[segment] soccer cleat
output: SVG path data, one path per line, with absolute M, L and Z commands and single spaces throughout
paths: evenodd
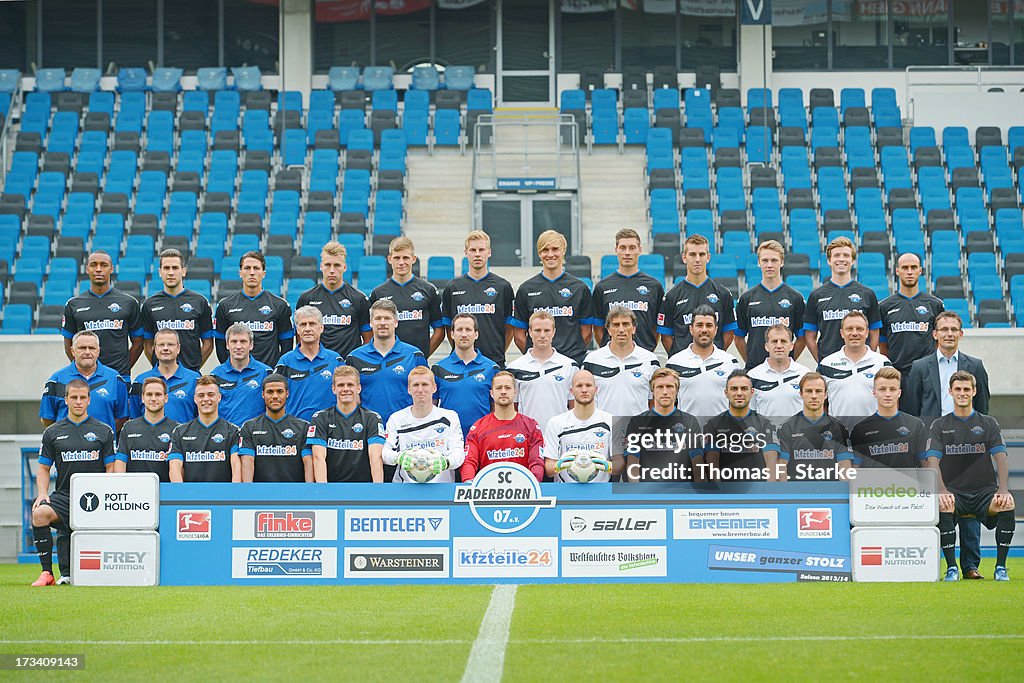
M 994 573 L 994 580 L 999 581 L 1010 581 L 1007 571 L 1006 567 L 1002 566 L 996 566 Z
M 38 579 L 30 585 L 34 587 L 42 587 L 55 585 L 55 580 L 51 572 L 43 570 Z
M 944 581 L 948 582 L 953 581 L 960 581 L 959 569 L 955 566 L 949 566 L 945 575 Z
M 66 575 L 62 575 L 56 582 L 56 585 L 72 585 L 70 576 Z

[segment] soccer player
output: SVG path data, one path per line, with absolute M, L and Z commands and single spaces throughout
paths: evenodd
M 73 360 L 72 341 L 76 333 L 82 331 L 94 331 L 99 339 L 100 352 L 99 360 L 103 365 L 112 368 L 129 382 L 131 369 L 143 351 L 143 329 L 140 317 L 140 305 L 135 298 L 113 287 L 111 283 L 113 268 L 111 257 L 105 251 L 95 251 L 87 256 L 86 271 L 90 281 L 90 289 L 68 300 L 64 310 L 62 328 L 65 352 L 69 360 Z
M 129 407 L 127 383 L 116 370 L 99 363 L 100 349 L 98 334 L 90 331 L 79 331 L 72 339 L 73 362 L 52 374 L 45 384 L 39 410 L 39 417 L 44 428 L 68 416 L 68 408 L 65 398 L 67 384 L 76 379 L 85 381 L 90 389 L 92 416 L 117 431 L 128 417 Z
M 792 329 L 787 325 L 782 323 L 770 326 L 765 333 L 765 345 L 768 355 L 763 363 L 748 371 L 755 391 L 751 406 L 754 411 L 761 415 L 771 418 L 790 417 L 800 411 L 803 404 L 801 400 L 799 382 L 800 378 L 810 371 L 807 367 L 793 360 L 794 341 Z
M 904 397 L 902 407 L 907 413 L 930 419 L 951 413 L 955 405 L 948 391 L 944 390 L 954 372 L 961 370 L 971 373 L 975 377 L 977 390 L 973 405 L 978 412 L 988 414 L 990 395 L 988 374 L 981 359 L 967 354 L 959 350 L 959 344 L 963 336 L 963 324 L 959 315 L 951 311 L 944 311 L 936 315 L 932 335 L 938 344 L 935 351 L 913 362 L 906 388 L 910 395 Z
M 53 543 L 50 526 L 58 530 L 58 560 L 61 573 L 60 584 L 70 583 L 70 537 L 69 533 L 70 511 L 70 479 L 76 473 L 102 473 L 112 471 L 114 460 L 114 434 L 108 425 L 90 416 L 88 412 L 91 394 L 89 385 L 82 379 L 72 379 L 65 384 L 66 415 L 46 428 L 42 436 L 36 477 L 37 497 L 32 507 L 31 517 L 34 543 L 41 565 L 41 576 L 31 585 L 46 586 L 55 584 L 52 567 Z M 57 466 L 57 479 L 54 492 L 49 494 L 51 469 Z
M 390 300 L 396 305 L 398 326 L 397 331 L 398 339 L 417 348 L 426 359 L 439 347 L 444 338 L 444 331 L 441 318 L 440 295 L 431 283 L 413 274 L 412 269 L 417 259 L 412 241 L 406 237 L 398 237 L 391 241 L 387 258 L 392 270 L 392 276 L 372 291 L 369 298 L 371 304 L 381 300 Z
M 847 313 L 842 320 L 840 332 L 844 345 L 837 351 L 823 358 L 818 364 L 817 371 L 825 377 L 828 389 L 829 410 L 831 414 L 841 419 L 858 418 L 874 413 L 877 407 L 872 380 L 883 366 L 890 366 L 889 360 L 866 345 L 869 332 L 868 318 L 863 312 L 854 310 Z
M 214 335 L 211 305 L 203 295 L 183 286 L 187 273 L 184 256 L 177 249 L 164 249 L 159 256 L 159 274 L 163 282 L 162 290 L 145 299 L 141 308 L 141 322 L 144 333 L 144 350 L 146 358 L 154 362 L 154 339 L 158 330 L 167 329 L 177 331 L 181 345 L 179 362 L 187 368 L 198 372 L 212 353 L 214 346 Z
M 996 531 L 997 556 L 994 577 L 997 581 L 1009 580 L 1006 568 L 1006 560 L 1015 528 L 1014 500 L 1008 489 L 1009 469 L 1007 451 L 1002 439 L 1000 427 L 995 419 L 973 409 L 973 400 L 977 390 L 975 378 L 969 372 L 957 371 L 950 377 L 948 389 L 954 400 L 954 411 L 934 421 L 931 426 L 928 455 L 938 458 L 943 482 L 955 500 L 940 510 L 939 526 L 943 554 L 947 564 L 946 580 L 957 580 L 958 574 L 954 556 L 957 517 L 973 517 Z
M 324 330 L 321 344 L 343 357 L 370 339 L 369 312 L 369 301 L 365 294 L 346 282 L 343 277 L 347 269 L 347 251 L 344 245 L 332 240 L 323 246 L 320 256 L 320 269 L 323 281 L 299 295 L 296 306 L 297 310 L 306 306 L 314 306 L 322 313 Z
M 389 299 L 382 299 L 371 304 L 370 311 L 372 338 L 370 342 L 354 350 L 346 359 L 347 364 L 359 371 L 362 385 L 361 401 L 366 408 L 377 413 L 385 425 L 392 414 L 411 405 L 411 399 L 407 390 L 409 374 L 413 368 L 427 365 L 424 354 L 416 347 L 399 340 L 396 335 L 398 323 L 398 311 L 394 302 Z
M 516 345 L 523 353 L 527 351 L 532 340 L 527 338 L 531 316 L 538 311 L 545 311 L 551 314 L 555 321 L 554 348 L 578 364 L 582 361 L 592 337 L 593 315 L 592 295 L 586 283 L 565 271 L 564 262 L 567 246 L 566 237 L 554 230 L 546 230 L 537 238 L 537 250 L 542 266 L 542 271 L 524 282 L 516 293 L 511 323 L 514 328 L 514 337 Z
M 336 399 L 335 406 L 318 412 L 313 416 L 308 429 L 306 443 L 312 448 L 314 481 L 319 482 L 333 482 L 382 483 L 384 479 L 382 453 L 385 440 L 384 424 L 378 414 L 360 405 L 360 372 L 353 367 L 343 366 L 333 370 L 333 389 Z
M 725 391 L 728 375 L 742 364 L 737 358 L 714 345 L 718 326 L 716 311 L 709 306 L 700 306 L 693 311 L 690 326 L 690 336 L 692 340 L 687 346 L 681 348 L 666 361 L 666 367 L 675 371 L 680 378 L 680 388 L 678 396 L 678 406 L 680 410 L 703 419 L 720 413 L 728 407 Z
M 306 441 L 309 426 L 307 422 L 286 412 L 286 408 L 289 392 L 288 380 L 280 374 L 270 374 L 263 380 L 262 391 L 266 409 L 265 413 L 244 423 L 239 430 L 238 456 L 240 464 L 242 482 L 271 482 L 300 483 L 313 481 L 312 451 Z
M 470 427 L 465 439 L 466 457 L 460 471 L 462 482 L 471 482 L 478 472 L 493 464 L 513 462 L 528 468 L 539 482 L 543 480 L 545 468 L 541 450 L 544 443 L 542 430 L 536 420 L 517 412 L 515 407 L 516 383 L 514 376 L 509 371 L 501 371 L 494 375 L 491 384 L 491 394 L 494 404 L 494 410 L 480 419 Z
M 263 413 L 265 408 L 261 390 L 263 380 L 273 369 L 252 357 L 253 341 L 253 333 L 245 323 L 235 323 L 225 332 L 225 340 L 229 355 L 229 359 L 214 369 L 210 375 L 216 378 L 221 392 L 221 401 L 219 407 L 219 414 L 230 423 L 238 425 Z
M 598 388 L 597 407 L 616 416 L 633 416 L 646 411 L 650 406 L 650 379 L 654 371 L 661 366 L 654 353 L 638 345 L 634 340 L 637 328 L 637 318 L 631 309 L 616 305 L 609 311 L 603 328 L 607 330 L 609 337 L 608 344 L 588 353 L 582 367 L 593 374 Z
M 407 452 L 412 449 L 431 449 L 442 456 L 433 464 L 435 478 L 430 481 L 437 483 L 451 483 L 455 481 L 455 475 L 465 460 L 463 434 L 458 415 L 454 411 L 433 406 L 432 399 L 437 387 L 432 373 L 427 367 L 416 367 L 408 374 L 408 391 L 413 404 L 393 414 L 386 423 L 386 440 L 383 451 L 383 463 L 396 467 L 393 482 L 413 482 L 406 472 L 412 465 L 412 456 Z
M 631 419 L 627 425 L 625 479 L 636 482 L 693 481 L 693 462 L 704 455 L 703 445 L 696 440 L 702 433 L 701 426 L 692 415 L 680 411 L 676 405 L 680 382 L 678 374 L 670 368 L 657 368 L 650 378 L 650 389 L 653 396 L 653 407 Z M 682 448 L 677 450 L 676 444 L 665 439 L 664 435 L 672 433 L 689 439 Z M 652 446 L 646 446 L 642 443 L 645 436 L 663 435 L 660 439 L 655 438 Z
M 129 415 L 133 418 L 142 417 L 144 410 L 142 392 L 145 380 L 152 377 L 159 377 L 165 380 L 168 397 L 166 412 L 170 418 L 179 423 L 188 421 L 196 417 L 196 408 L 193 396 L 196 381 L 201 375 L 179 363 L 180 342 L 177 331 L 165 328 L 157 331 L 153 340 L 153 346 L 157 362 L 156 366 L 137 376 L 130 386 L 129 395 Z
M 307 422 L 315 412 L 331 406 L 334 402 L 332 380 L 334 369 L 344 364 L 343 359 L 334 351 L 326 348 L 321 342 L 321 336 L 324 330 L 323 316 L 315 306 L 306 306 L 296 310 L 294 317 L 299 346 L 283 355 L 274 372 L 285 377 L 288 385 L 287 413 Z
M 471 314 L 457 314 L 451 324 L 454 348 L 451 354 L 432 367 L 437 385 L 438 406 L 456 411 L 459 417 L 460 424 L 470 426 L 489 412 L 491 407 L 489 386 L 499 367 L 494 361 L 477 351 L 475 345 L 479 337 L 476 317 Z
M 783 282 L 782 275 L 785 252 L 784 248 L 777 240 L 766 240 L 759 245 L 756 252 L 762 277 L 760 282 L 741 294 L 736 304 L 736 325 L 735 338 L 736 350 L 745 361 L 748 371 L 767 361 L 768 354 L 765 347 L 767 330 L 776 325 L 783 325 L 789 329 L 796 341 L 791 355 L 798 359 L 804 348 L 803 330 L 805 302 L 802 295 L 796 290 Z
M 732 344 L 736 327 L 733 295 L 728 289 L 707 276 L 707 266 L 710 260 L 709 242 L 702 235 L 692 235 L 684 241 L 682 260 L 686 267 L 686 276 L 666 294 L 661 304 L 658 319 L 658 328 L 665 350 L 670 356 L 685 349 L 693 339 L 691 329 L 692 319 L 698 308 L 709 307 L 716 316 L 716 333 L 714 339 L 715 345 L 724 350 Z
M 548 422 L 544 430 L 544 441 L 542 453 L 544 457 L 546 474 L 557 482 L 573 482 L 564 469 L 558 469 L 560 459 L 572 452 L 583 452 L 610 462 L 610 470 L 598 473 L 593 482 L 609 482 L 611 476 L 622 472 L 624 468 L 624 456 L 613 447 L 612 428 L 613 416 L 597 407 L 595 400 L 598 390 L 594 377 L 589 371 L 579 370 L 572 377 L 572 395 L 575 403 L 569 411 L 553 416 Z
M 850 311 L 860 311 L 867 317 L 869 334 L 867 345 L 873 350 L 878 348 L 879 329 L 882 325 L 876 296 L 872 290 L 852 279 L 852 270 L 857 253 L 852 241 L 845 237 L 838 237 L 830 242 L 826 248 L 826 255 L 831 271 L 831 279 L 812 291 L 806 303 L 804 315 L 804 336 L 807 349 L 815 360 L 820 361 L 837 352 L 842 345 L 841 322 Z M 838 414 L 833 408 L 833 414 Z
M 171 482 L 241 482 L 241 468 L 238 454 L 239 440 L 239 431 L 237 427 L 220 416 L 218 411 L 221 395 L 217 379 L 209 375 L 204 375 L 197 380 L 195 395 L 198 414 L 194 420 L 179 425 L 173 430 L 171 440 L 171 451 L 168 456 L 169 464 L 169 477 Z
M 292 349 L 294 344 L 294 332 L 291 319 L 291 308 L 285 300 L 264 289 L 263 284 L 266 274 L 266 260 L 261 252 L 249 251 L 242 255 L 239 261 L 242 290 L 226 297 L 218 303 L 214 320 L 217 355 L 221 363 L 225 362 L 230 355 L 226 345 L 226 332 L 233 323 L 242 322 L 253 332 L 253 346 L 252 355 L 259 361 L 271 367 L 275 365 L 282 354 Z
M 333 387 L 336 400 L 334 406 L 314 414 L 306 435 L 306 443 L 311 447 L 313 456 L 313 477 L 314 481 L 331 482 L 347 481 L 380 483 L 384 481 L 384 463 L 382 456 L 384 449 L 384 425 L 379 415 L 359 405 L 359 371 L 347 366 L 335 369 Z
M 857 456 L 854 464 L 859 468 L 914 468 L 920 465 L 939 470 L 938 459 L 928 453 L 928 430 L 921 420 L 898 409 L 901 381 L 900 372 L 893 367 L 887 366 L 878 370 L 873 379 L 873 388 L 877 403 L 877 411 L 856 424 L 851 431 L 851 445 Z
M 474 230 L 467 235 L 465 242 L 465 255 L 468 261 L 468 273 L 450 280 L 441 293 L 441 323 L 446 327 L 449 340 L 454 346 L 452 324 L 456 315 L 469 313 L 476 317 L 479 330 L 478 349 L 486 357 L 504 368 L 505 354 L 513 335 L 511 323 L 514 292 L 510 282 L 488 270 L 488 260 L 491 255 L 490 237 L 482 230 Z
M 799 379 L 799 386 L 802 409 L 781 425 L 777 431 L 778 458 L 768 461 L 769 469 L 778 481 L 795 480 L 838 480 L 841 476 L 840 471 L 853 467 L 854 456 L 849 445 L 849 431 L 842 422 L 825 413 L 825 403 L 827 392 L 825 379 L 818 372 L 808 372 Z
M 879 305 L 882 323 L 878 351 L 889 358 L 893 366 L 900 370 L 904 383 L 902 400 L 905 408 L 910 397 L 907 384 L 913 362 L 928 355 L 934 354 L 936 345 L 933 333 L 935 317 L 944 310 L 943 301 L 919 289 L 919 281 L 922 271 L 920 258 L 914 253 L 906 253 L 899 256 L 896 269 L 899 282 L 898 291 L 885 299 Z
M 532 345 L 522 356 L 508 364 L 507 368 L 517 380 L 518 411 L 536 420 L 543 430 L 551 417 L 571 407 L 571 378 L 577 369 L 575 362 L 555 350 L 552 345 L 556 330 L 555 320 L 551 313 L 538 310 L 529 317 L 529 332 Z
M 611 309 L 615 307 L 623 307 L 632 311 L 637 318 L 636 343 L 642 348 L 653 352 L 657 344 L 657 316 L 665 291 L 661 281 L 639 270 L 638 263 L 642 248 L 640 235 L 630 227 L 618 231 L 615 236 L 615 252 L 618 262 L 618 270 L 595 284 L 593 292 L 594 324 L 593 329 L 595 340 L 598 346 L 604 343 L 605 333 L 604 324 Z
M 113 469 L 114 473 L 133 472 L 152 472 L 157 474 L 162 482 L 170 482 L 168 459 L 170 450 L 171 432 L 180 423 L 166 416 L 165 407 L 168 402 L 167 382 L 161 377 L 153 376 L 147 378 L 141 383 L 140 398 L 144 411 L 142 415 L 125 423 L 118 436 L 116 458 Z
M 768 464 L 777 461 L 780 449 L 777 443 L 775 427 L 770 421 L 749 408 L 754 391 L 751 379 L 744 369 L 734 369 L 727 379 L 725 393 L 729 404 L 727 410 L 711 418 L 704 427 L 704 433 L 712 438 L 705 446 L 702 468 L 698 463 L 698 478 L 704 480 L 745 481 L 757 481 L 774 480 L 774 475 L 768 468 Z

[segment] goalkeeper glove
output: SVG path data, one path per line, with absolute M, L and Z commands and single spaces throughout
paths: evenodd
M 561 472 L 568 468 L 575 460 L 574 456 L 560 457 L 556 462 L 555 467 L 556 472 Z
M 413 458 L 407 451 L 403 451 L 399 456 L 397 463 L 398 467 L 405 471 L 410 471 L 413 466 Z
M 447 458 L 443 456 L 439 456 L 431 465 L 431 470 L 434 475 L 438 475 L 447 470 L 450 464 Z

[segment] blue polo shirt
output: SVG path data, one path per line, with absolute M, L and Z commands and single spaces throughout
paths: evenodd
M 384 357 L 377 351 L 372 341 L 353 350 L 346 359 L 346 364 L 357 369 L 360 373 L 361 387 L 361 405 L 379 414 L 382 422 L 386 424 L 391 415 L 401 409 L 412 405 L 412 399 L 408 392 L 408 373 L 416 366 L 428 366 L 424 355 L 416 346 L 397 340 L 390 351 Z
M 88 413 L 92 417 L 109 426 L 116 433 L 116 420 L 129 417 L 128 387 L 123 377 L 114 369 L 97 362 L 97 367 L 91 377 L 85 377 L 73 362 L 52 374 L 45 384 L 39 410 L 39 418 L 56 421 L 66 418 L 68 413 L 65 397 L 66 385 L 75 378 L 89 383 L 91 397 Z
M 316 355 L 311 359 L 304 355 L 298 347 L 280 357 L 275 372 L 282 375 L 287 379 L 288 393 L 285 410 L 287 414 L 292 415 L 308 422 L 314 413 L 335 404 L 336 400 L 332 390 L 332 381 L 334 369 L 344 364 L 342 357 L 321 344 Z
M 229 360 L 216 367 L 211 373 L 218 381 L 222 396 L 218 411 L 220 417 L 233 424 L 239 425 L 266 412 L 262 394 L 262 383 L 264 378 L 272 372 L 272 368 L 250 356 L 248 365 L 241 371 L 235 370 Z
M 432 367 L 437 387 L 436 396 L 439 400 L 439 407 L 453 410 L 458 414 L 464 433 L 479 419 L 490 412 L 491 408 L 490 392 L 492 379 L 499 369 L 496 363 L 479 353 L 469 362 L 464 362 L 454 351 L 448 356 Z
M 141 417 L 144 413 L 144 405 L 142 401 L 143 382 L 150 377 L 161 377 L 167 382 L 168 400 L 165 409 L 166 416 L 180 423 L 188 422 L 197 416 L 197 409 L 194 399 L 196 380 L 200 377 L 199 373 L 187 368 L 179 363 L 176 372 L 170 377 L 163 376 L 156 367 L 138 375 L 132 383 L 129 389 L 129 417 L 134 418 Z

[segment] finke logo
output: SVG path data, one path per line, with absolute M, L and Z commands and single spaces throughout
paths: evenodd
M 80 570 L 100 570 L 102 565 L 101 558 L 101 551 L 88 551 L 84 550 L 80 552 Z
M 177 525 L 176 538 L 180 541 L 210 541 L 212 536 L 211 510 L 179 510 L 177 514 Z
M 88 512 L 93 512 L 98 508 L 99 502 L 99 498 L 95 493 L 87 492 L 80 497 L 80 506 L 83 511 Z
M 832 510 L 828 508 L 799 508 L 797 512 L 798 522 L 798 538 L 832 538 Z
M 862 566 L 882 566 L 882 546 L 865 546 L 861 548 L 861 553 L 860 558 Z
M 295 512 L 265 511 L 256 513 L 254 537 L 258 539 L 311 539 L 315 537 L 315 514 L 311 512 Z

